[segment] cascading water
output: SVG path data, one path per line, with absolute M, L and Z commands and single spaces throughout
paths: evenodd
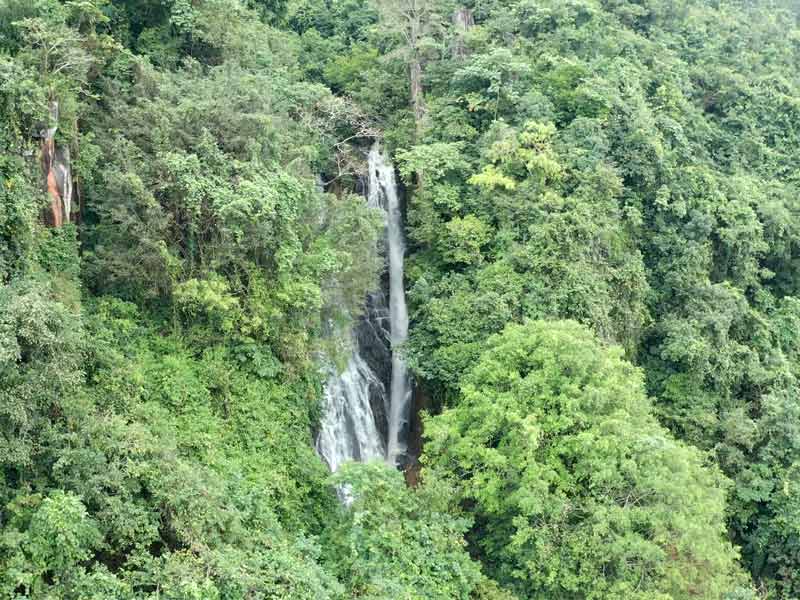
M 338 376 L 334 373 L 330 376 L 325 388 L 325 413 L 317 440 L 316 449 L 332 471 L 336 471 L 345 461 L 363 461 L 379 458 L 386 454 L 382 438 L 378 430 L 370 401 L 370 393 L 385 395 L 385 387 L 356 349 L 352 355 L 344 372 Z
M 404 286 L 404 257 L 405 249 L 402 214 L 395 177 L 394 168 L 376 141 L 369 153 L 369 204 L 383 209 L 386 213 L 387 225 L 386 237 L 389 273 L 389 297 L 391 348 L 392 352 L 391 367 L 390 403 L 388 427 L 386 460 L 396 467 L 406 451 L 405 437 L 408 429 L 411 394 L 411 387 L 407 367 L 398 349 L 406 342 L 408 334 L 408 318 Z
M 402 215 L 393 167 L 376 141 L 369 153 L 368 205 L 384 210 L 386 221 L 386 246 L 389 278 L 389 306 L 387 310 L 384 294 L 379 290 L 369 295 L 365 313 L 353 332 L 353 352 L 344 373 L 331 373 L 325 388 L 324 412 L 316 444 L 317 450 L 334 472 L 346 461 L 364 461 L 381 457 L 394 466 L 398 466 L 406 452 L 406 441 L 410 416 L 411 385 L 406 365 L 397 349 L 405 343 L 409 331 L 404 286 L 404 244 Z

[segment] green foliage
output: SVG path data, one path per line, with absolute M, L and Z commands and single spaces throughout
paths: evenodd
M 791 208 L 797 193 L 797 99 L 800 94 L 792 63 L 797 61 L 797 13 L 783 4 L 682 2 L 519 1 L 470 4 L 475 25 L 460 35 L 460 52 L 429 56 L 424 75 L 427 116 L 424 147 L 461 143 L 459 154 L 442 168 L 436 164 L 409 201 L 412 330 L 407 355 L 434 397 L 433 406 L 459 403 L 459 376 L 474 365 L 489 336 L 524 318 L 573 318 L 591 327 L 601 338 L 624 346 L 627 356 L 642 366 L 656 416 L 678 437 L 709 452 L 734 484 L 728 493 L 728 522 L 734 542 L 742 546 L 745 563 L 766 593 L 784 599 L 797 596 L 795 535 L 784 516 L 784 494 L 798 460 L 791 434 L 780 435 L 781 457 L 761 453 L 774 411 L 793 413 L 796 386 L 795 341 L 783 316 L 792 312 L 796 294 L 797 219 Z M 460 224 L 472 215 L 490 228 L 489 239 L 465 249 L 449 236 L 449 224 Z M 401 167 L 413 147 L 396 151 Z
M 329 559 L 345 585 L 349 597 L 378 598 L 395 598 L 468 599 L 482 578 L 478 567 L 467 554 L 462 536 L 469 524 L 465 519 L 453 517 L 445 512 L 447 501 L 447 489 L 424 488 L 418 491 L 408 490 L 400 473 L 381 463 L 345 465 L 332 479 L 349 501 L 341 508 L 339 519 L 326 534 L 329 541 Z
M 174 291 L 174 301 L 179 310 L 192 322 L 202 321 L 205 326 L 224 334 L 229 333 L 233 330 L 236 318 L 240 312 L 238 299 L 230 293 L 228 284 L 222 279 L 216 277 L 209 280 L 190 279 L 177 285 Z
M 481 247 L 485 246 L 491 239 L 492 229 L 475 216 L 470 214 L 463 218 L 455 217 L 445 225 L 445 232 L 440 241 L 442 254 L 447 263 L 468 265 L 482 262 Z
M 316 156 L 314 132 L 293 123 L 287 103 L 296 99 L 289 81 L 282 80 L 289 88 L 260 72 L 246 69 L 234 63 L 205 74 L 193 68 L 171 76 L 141 65 L 146 74 L 130 90 L 130 97 L 112 106 L 111 115 L 103 115 L 99 129 L 111 128 L 99 144 L 106 160 L 88 192 L 98 199 L 91 207 L 86 273 L 94 290 L 157 306 L 175 304 L 185 318 L 201 317 L 219 335 L 237 334 L 273 344 L 274 353 L 304 361 L 312 351 L 309 333 L 319 329 L 321 313 L 355 313 L 377 267 L 364 250 L 374 243 L 379 225 L 362 203 L 315 192 L 305 161 Z M 154 158 L 131 164 L 131 155 Z M 302 112 L 314 107 L 295 106 L 291 110 Z M 144 129 L 141 123 L 159 123 L 157 127 Z M 201 338 L 199 321 L 190 321 Z M 274 88 L 274 100 L 263 94 Z M 154 86 L 152 94 L 139 86 Z
M 322 194 L 315 189 L 313 174 L 336 158 L 318 129 L 320 103 L 333 103 L 329 91 L 298 81 L 292 69 L 291 45 L 238 2 L 52 2 L 45 0 L 27 8 L 16 1 L 0 9 L 20 24 L 4 30 L 0 94 L 2 157 L 0 342 L 0 596 L 66 598 L 340 598 L 341 586 L 322 565 L 315 537 L 332 516 L 336 502 L 324 464 L 313 451 L 312 429 L 317 418 L 320 376 L 310 358 L 321 344 L 322 321 L 355 313 L 378 268 L 372 257 L 380 220 L 355 197 Z M 70 145 L 83 222 L 48 231 L 37 223 L 42 204 L 37 131 L 48 124 L 49 101 L 60 103 L 57 143 Z M 262 3 L 262 16 L 280 17 L 284 6 Z M 267 38 L 286 44 L 275 60 Z M 81 297 L 80 277 L 90 292 Z
M 698 452 L 672 439 L 650 414 L 640 373 L 622 359 L 619 348 L 602 348 L 589 331 L 573 322 L 533 322 L 509 327 L 488 342 L 486 351 L 463 379 L 459 406 L 427 420 L 425 458 L 429 478 L 450 482 L 457 490 L 456 497 L 476 522 L 470 538 L 493 575 L 523 597 L 648 598 L 719 597 L 734 586 L 736 552 L 724 536 L 724 478 Z
M 425 173 L 432 180 L 415 200 L 412 235 L 423 248 L 409 272 L 415 280 L 410 294 L 416 308 L 410 355 L 417 371 L 453 392 L 459 375 L 475 358 L 474 350 L 488 335 L 500 331 L 507 322 L 526 318 L 572 317 L 592 325 L 606 339 L 622 341 L 632 353 L 648 317 L 645 302 L 648 286 L 641 256 L 631 241 L 632 224 L 626 221 L 619 206 L 623 186 L 616 169 L 596 158 L 565 172 L 571 158 L 557 153 L 556 129 L 551 125 L 529 121 L 519 130 L 498 121 L 487 131 L 482 170 L 467 178 L 468 187 L 458 183 L 458 171 L 430 170 Z M 454 163 L 466 176 L 467 162 Z
M 81 364 L 82 335 L 80 317 L 59 301 L 47 286 L 33 281 L 21 280 L 0 288 L 0 412 L 0 463 L 5 471 L 5 480 L 17 485 L 38 475 L 37 470 L 31 468 L 49 455 L 48 443 L 57 435 L 58 422 L 65 417 L 66 404 L 77 392 L 82 379 Z
M 6 284 L 11 277 L 24 274 L 30 261 L 35 237 L 38 195 L 20 161 L 2 158 L 0 164 L 0 239 L 2 243 L 0 250 L 0 281 Z
M 26 358 L 15 380 L 6 369 L 3 383 L 16 384 L 3 394 L 3 407 L 16 410 L 13 431 L 4 431 L 4 452 L 2 493 L 10 523 L 3 535 L 0 565 L 6 574 L 4 593 L 23 585 L 35 597 L 49 593 L 55 597 L 82 598 L 94 582 L 121 598 L 135 598 L 131 590 L 160 592 L 175 597 L 246 597 L 245 589 L 276 597 L 325 598 L 335 595 L 338 585 L 317 563 L 318 549 L 301 532 L 319 531 L 336 502 L 325 484 L 326 470 L 311 448 L 309 405 L 299 382 L 294 391 L 243 373 L 221 347 L 195 360 L 177 341 L 166 340 L 137 326 L 135 309 L 116 300 L 101 304 L 88 324 L 93 340 L 87 363 L 89 384 L 80 392 L 81 375 L 66 344 L 73 337 L 43 319 L 31 294 L 19 299 L 28 310 L 12 322 L 18 303 L 7 306 L 7 328 L 16 327 L 18 355 Z M 25 420 L 15 398 L 25 399 L 26 390 L 35 386 L 40 395 L 48 391 L 38 374 L 50 376 L 47 381 L 56 396 L 27 404 Z M 80 320 L 69 322 L 76 335 L 81 331 Z M 88 395 L 94 403 L 85 403 L 74 395 Z M 69 370 L 56 381 L 56 367 Z M 40 494 L 55 489 L 42 504 Z M 32 444 L 25 454 L 24 439 Z
M 23 595 L 43 596 L 48 588 L 69 589 L 73 581 L 80 580 L 84 575 L 83 565 L 100 543 L 99 530 L 78 497 L 72 494 L 56 491 L 45 499 L 33 497 L 21 499 L 12 506 L 10 526 L 3 534 L 3 558 L 4 574 L 0 583 L 7 594 L 12 589 L 23 590 Z
M 6 0 L 0 3 L 0 596 L 12 598 L 477 598 L 708 598 L 789 600 L 800 595 L 798 549 L 800 296 L 798 195 L 800 166 L 799 16 L 793 3 L 632 0 L 389 1 L 353 0 Z M 398 474 L 378 465 L 348 467 L 333 480 L 352 491 L 353 504 L 339 507 L 326 470 L 311 448 L 322 394 L 317 355 L 337 345 L 327 332 L 347 330 L 377 278 L 380 220 L 357 193 L 365 144 L 378 135 L 391 150 L 405 185 L 411 337 L 403 350 L 432 412 L 421 488 L 406 490 Z M 71 154 L 77 224 L 43 227 L 42 133 L 56 127 L 55 144 Z M 735 544 L 760 593 L 738 578 Z

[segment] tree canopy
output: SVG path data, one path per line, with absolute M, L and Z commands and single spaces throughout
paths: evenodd
M 720 597 L 735 587 L 737 553 L 726 538 L 724 515 L 726 480 L 702 453 L 673 439 L 654 419 L 640 372 L 621 358 L 621 348 L 603 348 L 588 329 L 572 321 L 534 322 L 510 326 L 490 340 L 475 365 L 461 380 L 462 399 L 457 406 L 427 420 L 424 462 L 432 480 L 449 482 L 456 490 L 456 499 L 476 521 L 470 536 L 491 573 L 525 598 L 653 598 Z
M 800 595 L 800 123 L 800 9 L 790 0 L 0 0 L 0 598 L 234 600 L 278 598 L 648 599 L 791 600 Z M 406 477 L 382 464 L 348 465 L 332 477 L 313 447 L 322 417 L 325 368 L 345 364 L 367 295 L 382 286 L 382 215 L 365 203 L 366 152 L 377 138 L 396 167 L 405 218 L 409 340 L 398 351 L 415 378 L 412 451 Z

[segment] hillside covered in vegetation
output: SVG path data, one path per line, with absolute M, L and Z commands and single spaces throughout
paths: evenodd
M 795 600 L 800 598 L 800 8 L 795 0 L 0 0 L 0 599 L 131 600 L 420 600 Z M 377 304 L 381 286 L 397 297 L 398 274 L 409 336 L 393 337 L 391 369 L 408 368 L 413 391 L 401 469 L 380 460 L 333 465 L 318 449 L 335 376 L 346 370 L 354 329 Z M 376 194 L 372 147 L 386 152 L 382 183 L 396 170 L 396 188 L 381 193 L 402 201 L 403 236 L 390 248 Z M 364 407 L 392 412 L 369 397 Z M 388 435 L 376 415 L 375 436 Z

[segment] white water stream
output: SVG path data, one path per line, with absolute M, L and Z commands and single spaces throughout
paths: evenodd
M 406 453 L 405 435 L 410 417 L 411 387 L 407 367 L 399 350 L 405 344 L 408 334 L 408 318 L 404 286 L 404 259 L 405 249 L 402 212 L 399 200 L 394 168 L 387 156 L 376 141 L 369 153 L 369 204 L 384 210 L 387 219 L 386 238 L 389 273 L 389 304 L 392 360 L 386 461 L 397 467 L 399 459 Z
M 385 456 L 385 448 L 370 403 L 370 391 L 385 394 L 383 384 L 358 352 L 354 351 L 344 372 L 339 375 L 334 374 L 330 376 L 325 387 L 325 412 L 316 444 L 317 450 L 332 471 L 336 471 L 345 461 L 365 461 Z

